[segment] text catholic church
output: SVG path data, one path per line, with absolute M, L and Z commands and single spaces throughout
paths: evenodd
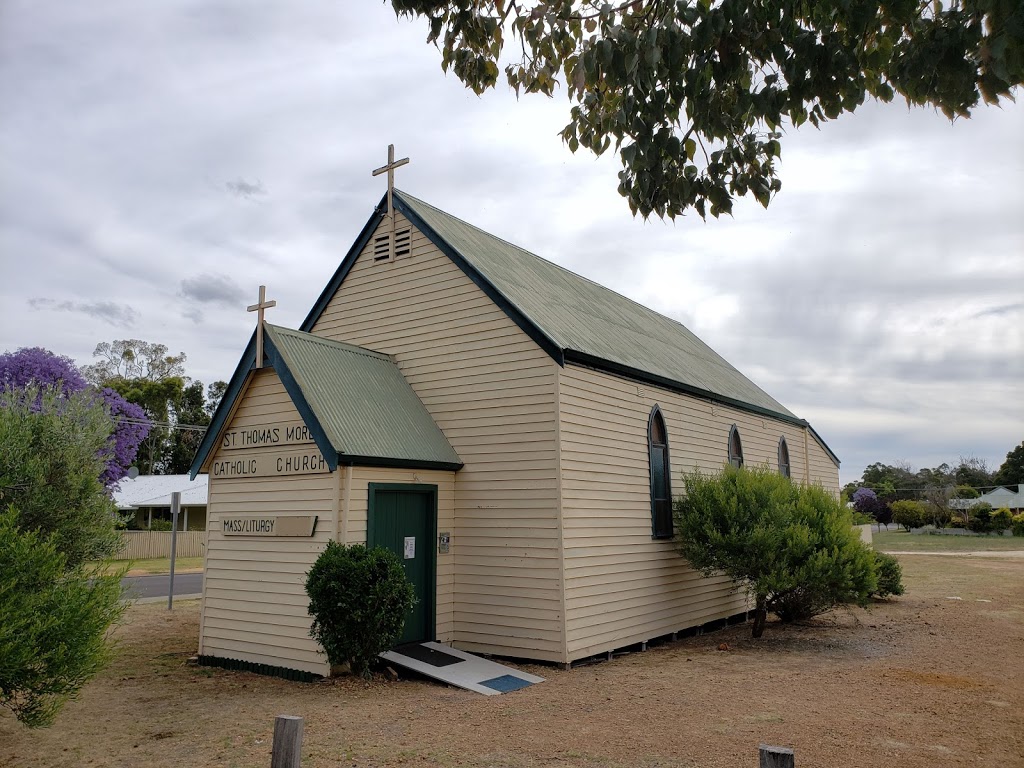
M 717 471 L 727 462 L 771 465 L 801 481 L 838 490 L 838 461 L 812 428 L 746 378 L 680 324 L 487 233 L 390 186 L 298 331 L 262 322 L 265 294 L 253 308 L 261 317 L 191 470 L 209 473 L 209 519 L 199 655 L 327 675 L 327 657 L 309 636 L 305 575 L 328 540 L 386 546 L 400 554 L 418 594 L 402 640 L 436 640 L 469 651 L 565 663 L 742 613 L 747 607 L 744 593 L 725 578 L 704 580 L 679 557 L 672 544 L 671 499 L 685 470 Z

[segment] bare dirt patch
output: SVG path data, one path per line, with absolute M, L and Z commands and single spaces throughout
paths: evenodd
M 55 766 L 268 767 L 274 715 L 293 714 L 306 717 L 303 766 L 450 766 L 518 768 L 557 766 L 653 768 L 657 766 L 753 767 L 759 742 L 795 747 L 798 766 L 1024 766 L 1024 561 L 908 557 L 902 558 L 909 595 L 867 610 L 839 610 L 798 626 L 770 625 L 761 641 L 752 640 L 743 625 L 567 671 L 535 664 L 524 668 L 547 678 L 545 683 L 504 696 L 487 698 L 420 680 L 365 682 L 348 678 L 305 684 L 237 672 L 188 666 L 186 659 L 196 651 L 199 612 L 195 602 L 178 604 L 172 616 L 160 605 L 136 605 L 119 633 L 123 646 L 116 662 L 67 707 L 52 729 L 33 732 L 22 728 L 6 713 L 0 714 L 0 765 L 21 768 Z

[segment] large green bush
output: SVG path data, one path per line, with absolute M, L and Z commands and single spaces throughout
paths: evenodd
M 1011 527 L 1012 523 L 1012 516 L 1009 509 L 1004 507 L 994 510 L 991 514 L 991 529 L 994 531 L 1002 532 Z
M 1019 513 L 1012 518 L 1011 527 L 1014 536 L 1020 536 L 1024 537 L 1024 513 Z
M 978 533 L 986 533 L 992 530 L 992 515 L 993 509 L 991 505 L 985 502 L 972 505 L 969 511 L 969 518 L 966 526 L 973 532 Z
M 737 469 L 727 465 L 719 476 L 710 476 L 695 472 L 685 476 L 685 495 L 675 503 L 674 515 L 679 552 L 706 577 L 722 573 L 747 584 L 755 600 L 754 638 L 762 635 L 768 611 L 776 613 L 784 622 L 806 618 L 841 603 L 865 604 L 870 594 L 876 590 L 873 555 L 853 528 L 849 511 L 825 489 L 798 485 L 767 468 Z
M 911 500 L 898 500 L 891 504 L 894 522 L 902 526 L 908 530 L 921 527 L 927 523 L 928 519 L 926 507 L 923 503 Z
M 875 551 L 874 556 L 877 587 L 871 596 L 883 598 L 893 595 L 904 595 L 904 587 L 902 581 L 902 570 L 898 560 L 895 556 L 883 552 Z
M 68 569 L 66 557 L 59 549 L 56 536 L 44 536 L 18 527 L 19 514 L 14 508 L 0 512 L 0 705 L 10 709 L 21 722 L 31 727 L 50 725 L 66 700 L 75 697 L 84 683 L 108 662 L 112 649 L 106 637 L 108 629 L 124 612 L 119 572 L 87 572 L 83 566 Z
M 349 664 L 352 672 L 365 677 L 369 675 L 370 665 L 379 653 L 390 648 L 400 638 L 406 615 L 414 604 L 415 592 L 405 575 L 401 560 L 392 551 L 379 547 L 369 549 L 362 545 L 344 546 L 332 541 L 320 555 L 307 575 L 306 590 L 310 600 L 308 611 L 314 618 L 310 633 L 323 647 L 332 665 Z
M 58 550 L 65 556 L 68 568 L 113 555 L 122 543 L 116 528 L 116 508 L 100 478 L 105 471 L 113 422 L 100 403 L 83 392 L 66 396 L 54 388 L 28 387 L 24 389 L 0 388 L 0 506 L 17 508 L 19 527 L 53 537 Z

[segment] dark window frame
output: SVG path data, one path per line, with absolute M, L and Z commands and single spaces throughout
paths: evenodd
M 647 432 L 651 499 L 651 522 L 653 539 L 670 539 L 673 535 L 670 453 L 666 422 L 659 406 L 655 404 L 649 416 Z M 664 442 L 655 442 L 655 428 L 659 426 Z M 658 466 L 662 467 L 660 481 L 656 474 Z
M 777 452 L 778 465 L 780 474 L 787 478 L 791 478 L 791 464 L 787 441 L 783 435 L 779 441 Z
M 728 445 L 728 456 L 729 464 L 738 469 L 743 467 L 744 463 L 742 441 L 736 424 L 733 424 L 730 429 Z

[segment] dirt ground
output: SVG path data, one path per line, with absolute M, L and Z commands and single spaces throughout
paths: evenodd
M 280 713 L 305 717 L 303 766 L 405 766 L 654 768 L 658 766 L 754 767 L 759 743 L 794 747 L 797 767 L 1024 765 L 1024 559 L 902 556 L 908 595 L 866 610 L 838 610 L 800 626 L 770 624 L 762 640 L 751 640 L 748 627 L 739 626 L 566 671 L 536 664 L 523 667 L 548 681 L 504 696 L 486 697 L 420 680 L 362 682 L 349 678 L 306 684 L 186 664 L 196 650 L 198 611 L 196 602 L 179 604 L 171 616 L 161 605 L 135 605 L 120 632 L 122 647 L 117 661 L 68 705 L 52 729 L 25 730 L 6 712 L 0 714 L 0 766 L 32 768 L 51 766 L 269 767 L 273 718 Z

